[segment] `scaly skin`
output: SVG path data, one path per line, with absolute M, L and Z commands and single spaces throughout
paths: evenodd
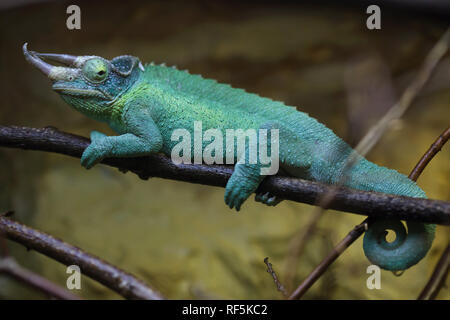
M 202 121 L 202 130 L 217 129 L 225 135 L 225 129 L 279 129 L 279 151 L 280 169 L 293 176 L 331 184 L 339 180 L 347 157 L 352 152 L 352 148 L 325 126 L 302 112 L 278 102 L 195 75 L 162 65 L 142 65 L 137 58 L 130 56 L 120 56 L 109 61 L 100 57 L 41 54 L 28 51 L 24 44 L 24 52 L 26 59 L 53 80 L 53 87 L 69 105 L 91 118 L 107 123 L 119 135 L 111 137 L 96 131 L 91 132 L 91 143 L 82 155 L 81 164 L 88 169 L 108 157 L 136 157 L 158 152 L 171 156 L 171 151 L 178 141 L 172 141 L 171 136 L 175 129 L 185 129 L 194 137 L 194 121 Z M 400 221 L 376 221 L 365 234 L 363 246 L 366 255 L 371 262 L 387 270 L 404 270 L 419 262 L 430 249 L 434 237 L 435 225 L 408 222 L 408 235 Z M 394 170 L 378 166 L 361 157 L 348 173 L 346 187 L 362 190 L 425 198 L 425 193 L 411 180 Z M 225 201 L 229 207 L 239 210 L 243 202 L 253 193 L 264 178 L 260 173 L 261 163 L 251 164 L 240 159 L 235 146 L 234 153 L 235 169 L 226 186 Z M 282 200 L 268 194 L 257 194 L 255 199 L 268 205 L 275 205 Z M 385 229 L 393 229 L 397 235 L 397 240 L 389 244 L 385 239 Z M 41 58 L 62 62 L 71 67 L 55 67 L 44 62 Z M 192 142 L 191 153 L 193 161 L 196 151 Z M 203 149 L 211 142 L 203 141 Z

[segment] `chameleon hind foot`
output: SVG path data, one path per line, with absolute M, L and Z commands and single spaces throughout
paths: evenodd
M 264 193 L 257 193 L 255 196 L 255 201 L 263 203 L 269 206 L 275 206 L 283 200 L 283 199 L 278 198 L 268 192 Z

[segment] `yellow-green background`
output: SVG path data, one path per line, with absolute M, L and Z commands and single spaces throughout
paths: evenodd
M 62 130 L 87 136 L 92 129 L 111 132 L 108 128 L 73 111 L 51 90 L 49 81 L 24 61 L 21 50 L 22 43 L 27 42 L 32 51 L 98 55 L 108 58 L 131 53 L 145 62 L 167 63 L 293 105 L 315 117 L 350 142 L 357 141 L 367 127 L 389 108 L 412 78 L 426 54 L 445 29 L 445 19 L 382 8 L 382 30 L 370 31 L 366 29 L 364 7 L 262 3 L 248 2 L 178 1 L 143 2 L 133 1 L 79 1 L 82 15 L 82 30 L 70 31 L 65 28 L 67 2 L 49 2 L 0 10 L 0 125 L 41 126 L 53 125 Z M 124 174 L 103 165 L 88 171 L 81 167 L 78 160 L 48 153 L 0 148 L 0 211 L 15 210 L 14 218 L 80 247 L 144 279 L 169 298 L 207 299 L 218 298 L 276 299 L 280 298 L 262 260 L 268 255 L 283 282 L 290 240 L 311 219 L 313 207 L 285 201 L 274 209 L 249 200 L 238 214 L 226 207 L 223 200 L 223 189 L 159 179 L 142 181 L 132 174 Z M 368 157 L 371 161 L 408 173 L 436 137 L 450 124 L 450 60 L 447 54 L 429 84 L 402 119 L 388 131 Z M 366 286 L 368 261 L 363 254 L 361 238 L 355 242 L 304 297 L 314 299 L 415 299 L 424 286 L 449 238 L 448 228 L 438 227 L 436 240 L 428 256 L 399 278 L 383 270 L 380 290 L 369 290 Z M 363 220 L 362 216 L 330 211 L 323 217 L 299 262 L 294 283 L 298 284 L 346 233 Z M 418 182 L 431 198 L 448 200 L 450 169 L 448 145 L 429 165 Z M 12 255 L 26 267 L 64 286 L 67 276 L 65 266 L 8 241 Z M 0 298 L 41 298 L 37 293 L 0 275 Z M 77 293 L 85 298 L 108 299 L 121 297 L 99 284 L 83 276 L 81 290 Z M 437 298 L 448 299 L 450 292 L 445 287 Z

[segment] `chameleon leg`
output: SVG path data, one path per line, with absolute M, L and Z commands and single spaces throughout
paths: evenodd
M 297 177 L 303 177 L 307 176 L 307 170 L 311 165 L 311 153 L 307 147 L 303 144 L 301 138 L 295 130 L 281 126 L 276 122 L 272 122 L 263 126 L 267 129 L 280 129 L 280 141 L 288 141 L 288 143 L 279 146 L 280 150 L 279 151 L 280 165 L 279 172 L 285 175 L 289 175 Z M 269 193 L 257 193 L 255 196 L 255 201 L 263 203 L 269 206 L 275 206 L 283 200 Z
M 81 159 L 81 163 L 85 168 L 90 169 L 96 164 L 100 162 L 105 158 L 112 157 L 127 157 L 142 156 L 156 151 L 160 148 L 154 148 L 152 143 L 134 135 L 129 133 L 118 136 L 102 136 L 97 132 L 90 135 L 92 136 L 92 141 L 88 148 L 84 151 Z
M 240 158 L 238 162 L 235 166 L 235 170 L 232 175 L 227 184 L 225 192 L 225 203 L 231 208 L 235 207 L 238 212 L 242 204 L 258 187 L 261 182 L 267 174 L 274 174 L 260 169 L 267 167 L 261 164 L 261 154 L 257 158 L 256 164 L 251 164 L 245 161 L 250 157 L 248 144 L 246 144 L 245 152 L 245 156 L 239 155 Z M 267 135 L 263 139 L 258 135 L 259 148 L 260 152 L 262 144 L 266 145 L 266 150 L 274 151 L 271 149 L 272 137 L 268 138 Z M 274 205 L 281 201 L 272 196 L 268 197 L 268 196 L 257 197 L 265 203 L 269 205 Z M 259 128 L 265 130 L 278 129 L 279 127 L 278 123 L 271 121 L 266 123 Z M 276 158 L 278 169 L 279 163 L 279 157 Z M 276 152 L 278 153 L 278 140 L 276 140 L 277 144 Z
M 107 136 L 107 135 L 98 131 L 94 131 L 96 130 L 92 131 L 91 130 L 90 137 L 91 141 L 98 140 L 99 140 Z
M 234 172 L 228 181 L 226 186 L 225 193 L 225 202 L 232 210 L 233 206 L 238 212 L 242 204 L 257 188 L 265 176 L 260 174 L 260 166 L 257 164 L 247 164 L 238 162 L 235 166 Z
M 128 125 L 127 132 L 118 136 L 106 136 L 105 134 L 95 131 L 91 132 L 91 143 L 84 151 L 81 159 L 81 163 L 85 168 L 89 169 L 106 158 L 111 157 L 134 157 L 143 156 L 157 152 L 161 149 L 162 143 L 161 134 L 151 118 L 146 117 L 144 122 L 139 115 L 129 112 L 123 116 Z

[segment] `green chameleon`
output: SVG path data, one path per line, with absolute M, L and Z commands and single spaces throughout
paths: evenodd
M 93 119 L 107 123 L 119 135 L 111 137 L 96 131 L 91 132 L 91 142 L 82 155 L 81 164 L 88 169 L 108 157 L 135 157 L 160 152 L 170 156 L 172 149 L 178 142 L 171 139 L 173 130 L 183 128 L 192 134 L 194 121 L 201 121 L 204 129 L 214 128 L 223 132 L 227 129 L 279 129 L 279 166 L 282 171 L 292 176 L 332 184 L 340 180 L 345 162 L 353 149 L 324 125 L 308 115 L 282 103 L 258 96 L 209 79 L 170 67 L 152 64 L 143 66 L 137 57 L 125 55 L 109 60 L 96 56 L 75 56 L 63 54 L 45 54 L 29 51 L 24 43 L 23 50 L 26 60 L 48 76 L 53 82 L 52 89 L 60 94 L 63 100 L 80 112 Z M 363 244 L 364 251 L 369 260 L 383 269 L 395 271 L 406 269 L 418 263 L 426 254 L 431 247 L 435 231 L 435 225 L 412 222 L 407 222 L 408 234 L 400 221 L 375 221 L 365 233 Z M 348 170 L 345 186 L 356 189 L 406 196 L 426 198 L 424 191 L 404 175 L 394 170 L 378 166 L 360 156 L 354 166 Z M 260 162 L 250 163 L 234 151 L 234 172 L 227 183 L 225 191 L 225 203 L 230 207 L 239 210 L 243 202 L 253 193 L 264 178 L 260 171 L 262 166 Z M 282 200 L 268 193 L 255 195 L 255 200 L 270 205 L 275 205 Z M 387 229 L 396 231 L 396 238 L 392 243 L 385 240 Z M 41 59 L 49 59 L 63 64 L 68 67 L 50 65 Z

